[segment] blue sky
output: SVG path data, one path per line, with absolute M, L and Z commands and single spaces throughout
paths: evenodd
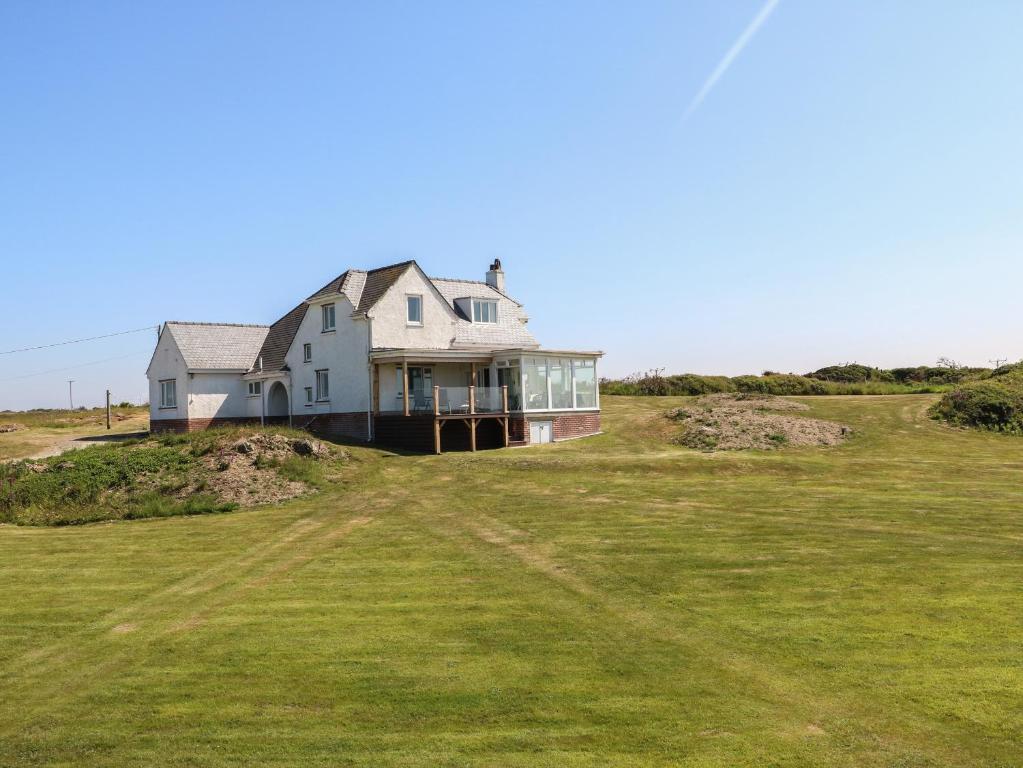
M 183 319 L 269 323 L 347 266 L 371 267 L 412 257 L 434 275 L 481 278 L 492 257 L 503 259 L 510 291 L 527 304 L 534 333 L 548 346 L 605 349 L 605 375 L 650 369 L 734 374 L 772 369 L 802 372 L 830 363 L 921 364 L 945 355 L 972 364 L 1023 356 L 1018 293 L 1023 275 L 1023 46 L 1023 5 L 1015 2 L 832 2 L 779 0 L 694 108 L 692 102 L 765 4 L 761 2 L 520 3 L 71 3 L 14 0 L 0 5 L 0 351 Z M 99 404 L 108 385 L 117 399 L 140 399 L 153 332 L 0 358 L 0 408 L 60 406 L 73 376 L 80 403 Z

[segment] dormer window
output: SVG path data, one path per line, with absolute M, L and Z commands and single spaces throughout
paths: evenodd
M 422 314 L 422 296 L 410 294 L 406 296 L 407 302 L 407 325 L 423 325 Z
M 477 323 L 497 323 L 497 302 L 486 300 L 473 300 L 473 321 Z
M 335 304 L 327 304 L 322 307 L 322 332 L 334 331 L 336 327 L 335 318 Z

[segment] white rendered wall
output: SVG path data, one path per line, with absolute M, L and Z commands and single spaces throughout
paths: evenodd
M 450 349 L 455 333 L 456 317 L 452 309 L 415 267 L 411 267 L 389 288 L 368 313 L 373 322 L 373 348 Z M 422 295 L 422 326 L 407 324 L 407 294 Z
M 311 304 L 302 321 L 285 359 L 291 371 L 293 413 L 298 416 L 322 413 L 346 413 L 370 410 L 370 398 L 368 370 L 368 322 L 363 319 L 352 319 L 353 307 L 347 299 L 339 296 L 334 302 L 336 331 L 322 333 L 322 304 Z M 316 386 L 316 370 L 328 369 L 329 383 L 329 402 L 315 402 L 310 407 L 305 404 L 305 387 L 312 387 L 315 401 Z M 312 345 L 312 362 L 304 362 L 303 346 L 306 342 Z
M 222 372 L 210 373 L 197 373 L 190 374 L 187 401 L 187 417 L 191 419 L 216 418 L 236 418 L 250 416 L 249 399 L 247 395 L 247 384 L 242 378 L 242 374 Z M 258 409 L 255 415 L 259 415 Z
M 150 420 L 187 418 L 188 377 L 187 370 L 177 345 L 170 332 L 165 329 L 161 334 L 148 371 L 149 383 Z M 168 409 L 160 408 L 160 380 L 176 380 L 176 395 L 177 407 Z

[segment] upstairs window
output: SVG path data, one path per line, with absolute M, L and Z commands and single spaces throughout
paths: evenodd
M 335 304 L 327 304 L 322 307 L 322 328 L 323 332 L 333 331 L 336 327 L 335 322 Z
M 328 370 L 318 370 L 316 373 L 316 397 L 317 401 L 325 401 L 329 399 L 329 379 Z
M 252 381 L 248 383 L 248 396 L 253 397 L 261 395 L 261 386 L 262 382 L 258 381 Z
M 312 354 L 311 343 L 305 343 L 303 346 L 303 362 L 307 363 L 311 362 L 312 358 Z
M 473 300 L 473 321 L 477 323 L 497 323 L 497 301 Z
M 176 408 L 176 380 L 164 380 L 159 382 L 160 386 L 160 408 Z
M 422 325 L 422 296 L 409 294 L 407 297 L 407 324 L 412 325 Z

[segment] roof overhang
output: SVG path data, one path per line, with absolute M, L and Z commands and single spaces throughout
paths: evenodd
M 376 349 L 371 351 L 369 355 L 371 362 L 378 363 L 420 362 L 425 363 L 450 362 L 490 362 L 493 358 L 493 350 L 475 349 L 456 350 L 448 349 Z

